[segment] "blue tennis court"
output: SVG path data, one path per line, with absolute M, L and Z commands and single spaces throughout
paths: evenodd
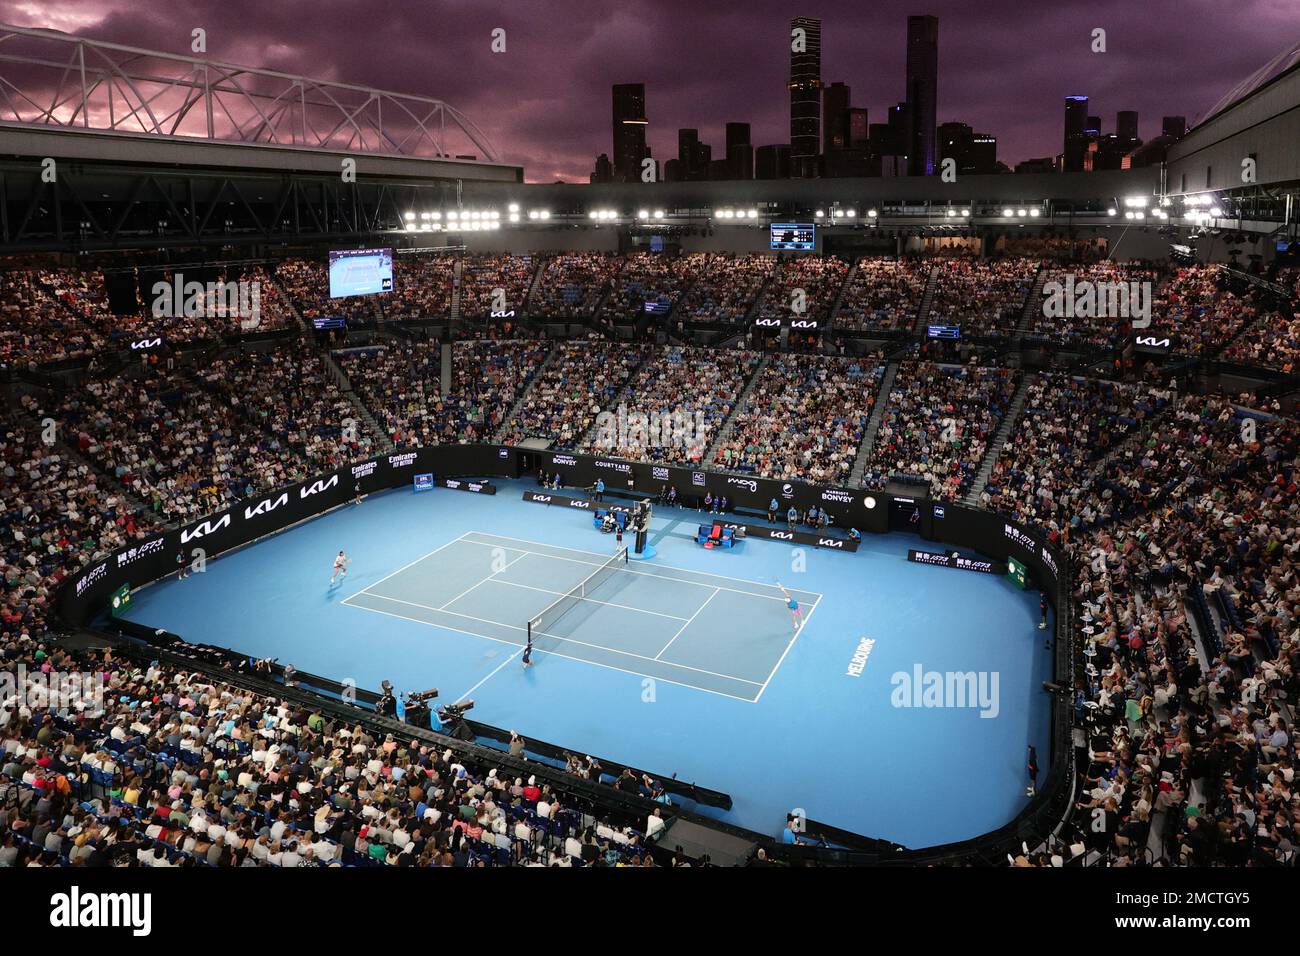
M 523 648 L 529 620 L 551 609 L 563 615 L 533 632 L 536 653 L 566 658 L 752 702 L 758 700 L 798 635 L 779 586 L 685 569 L 614 560 L 610 555 L 470 531 L 343 600 L 347 605 Z M 790 589 L 808 618 L 822 595 Z M 569 590 L 599 576 L 582 597 L 569 597 Z
M 1038 627 L 1037 597 L 1000 576 L 924 566 L 906 560 L 914 535 L 867 536 L 855 555 L 750 538 L 734 549 L 705 550 L 694 541 L 700 515 L 684 509 L 657 509 L 649 529 L 655 557 L 623 563 L 606 578 L 600 568 L 615 554 L 614 538 L 595 529 L 589 513 L 521 501 L 528 482 L 506 480 L 492 497 L 441 488 L 418 494 L 404 488 L 373 496 L 212 561 L 185 581 L 167 580 L 137 591 L 129 619 L 180 633 L 188 640 L 226 646 L 374 690 L 386 679 L 400 692 L 438 688 L 440 703 L 473 700 L 472 718 L 529 737 L 732 793 L 736 805 L 721 818 L 778 835 L 787 812 L 798 807 L 815 820 L 917 848 L 977 836 L 1007 823 L 1025 804 L 1025 746 L 1048 752 L 1050 652 Z M 921 673 L 997 675 L 996 713 L 967 706 L 900 706 L 895 683 Z M 521 666 L 528 621 L 597 571 L 599 579 L 581 600 L 539 628 L 531 668 Z M 347 578 L 331 588 L 330 565 L 341 548 L 353 559 Z M 805 617 L 797 635 L 779 585 L 798 597 Z

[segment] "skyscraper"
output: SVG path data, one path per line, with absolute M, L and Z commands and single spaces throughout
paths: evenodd
M 828 154 L 831 150 L 847 148 L 849 144 L 848 127 L 848 118 L 850 102 L 850 89 L 844 82 L 834 82 L 824 88 L 822 96 L 822 120 L 823 152 Z
M 936 164 L 937 68 L 938 60 L 938 18 L 933 16 L 909 16 L 907 22 L 906 80 L 908 170 L 910 175 L 934 175 Z
M 1186 134 L 1187 130 L 1186 117 L 1180 115 L 1176 116 L 1165 116 L 1162 120 L 1162 135 L 1180 139 Z
M 799 17 L 792 20 L 790 40 L 791 47 L 789 88 L 790 93 L 791 169 L 793 176 L 816 176 L 820 147 L 821 79 L 821 20 L 816 18 Z
M 1121 142 L 1128 145 L 1132 148 L 1141 143 L 1138 134 L 1138 113 L 1134 111 L 1119 111 L 1117 115 L 1116 132 Z
M 729 177 L 735 179 L 752 179 L 754 172 L 753 167 L 754 163 L 753 148 L 750 141 L 750 124 L 741 122 L 728 122 L 725 127 L 726 150 L 725 155 L 729 168 Z
M 1076 96 L 1065 97 L 1063 164 L 1063 170 L 1067 172 L 1083 171 L 1084 160 L 1087 150 L 1088 96 Z
M 640 181 L 641 162 L 647 156 L 646 143 L 645 85 L 640 83 L 628 84 L 617 84 L 613 86 L 613 159 L 614 177 L 616 181 L 631 182 Z

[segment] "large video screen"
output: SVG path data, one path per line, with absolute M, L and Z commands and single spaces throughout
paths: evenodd
M 331 298 L 362 295 L 393 291 L 393 255 L 391 249 L 375 249 L 329 251 L 329 294 Z
M 810 251 L 815 249 L 815 224 L 772 223 L 770 227 L 770 249 L 775 250 L 806 250 Z

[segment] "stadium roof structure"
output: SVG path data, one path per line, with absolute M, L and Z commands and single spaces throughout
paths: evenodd
M 1234 106 L 1259 90 L 1300 66 L 1300 41 L 1280 53 L 1256 71 L 1226 92 L 1203 116 L 1199 123 L 1205 123 Z
M 151 137 L 437 160 L 497 162 L 497 151 L 485 133 L 463 113 L 441 100 L 93 40 L 56 31 L 0 24 L 0 123 L 114 134 L 142 134 Z

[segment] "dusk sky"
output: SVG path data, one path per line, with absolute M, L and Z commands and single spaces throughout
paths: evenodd
M 355 0 L 168 0 L 80 0 L 74 3 L 0 0 L 0 20 L 15 25 L 56 29 L 93 38 L 188 55 L 190 30 L 205 27 L 212 59 L 441 98 L 471 117 L 490 137 L 504 161 L 524 165 L 528 181 L 586 181 L 597 153 L 611 151 L 610 86 L 623 81 L 647 84 L 648 140 L 657 159 L 675 157 L 678 127 L 697 127 L 719 155 L 725 121 L 750 121 L 755 145 L 789 142 L 787 79 L 790 17 L 815 15 L 823 20 L 823 80 L 848 82 L 855 106 L 869 108 L 871 122 L 883 121 L 885 108 L 903 98 L 905 17 L 921 13 L 939 16 L 939 122 L 958 119 L 999 138 L 999 159 L 1009 164 L 1061 150 L 1063 96 L 1086 93 L 1106 132 L 1113 132 L 1117 110 L 1139 110 L 1142 138 L 1155 137 L 1163 114 L 1185 114 L 1194 123 L 1228 89 L 1300 39 L 1300 0 L 926 0 L 816 0 L 812 2 L 657 0 L 611 3 L 592 0 L 395 0 L 386 4 Z M 1091 31 L 1107 31 L 1107 53 L 1091 52 Z M 506 30 L 507 52 L 491 52 L 491 32 Z

